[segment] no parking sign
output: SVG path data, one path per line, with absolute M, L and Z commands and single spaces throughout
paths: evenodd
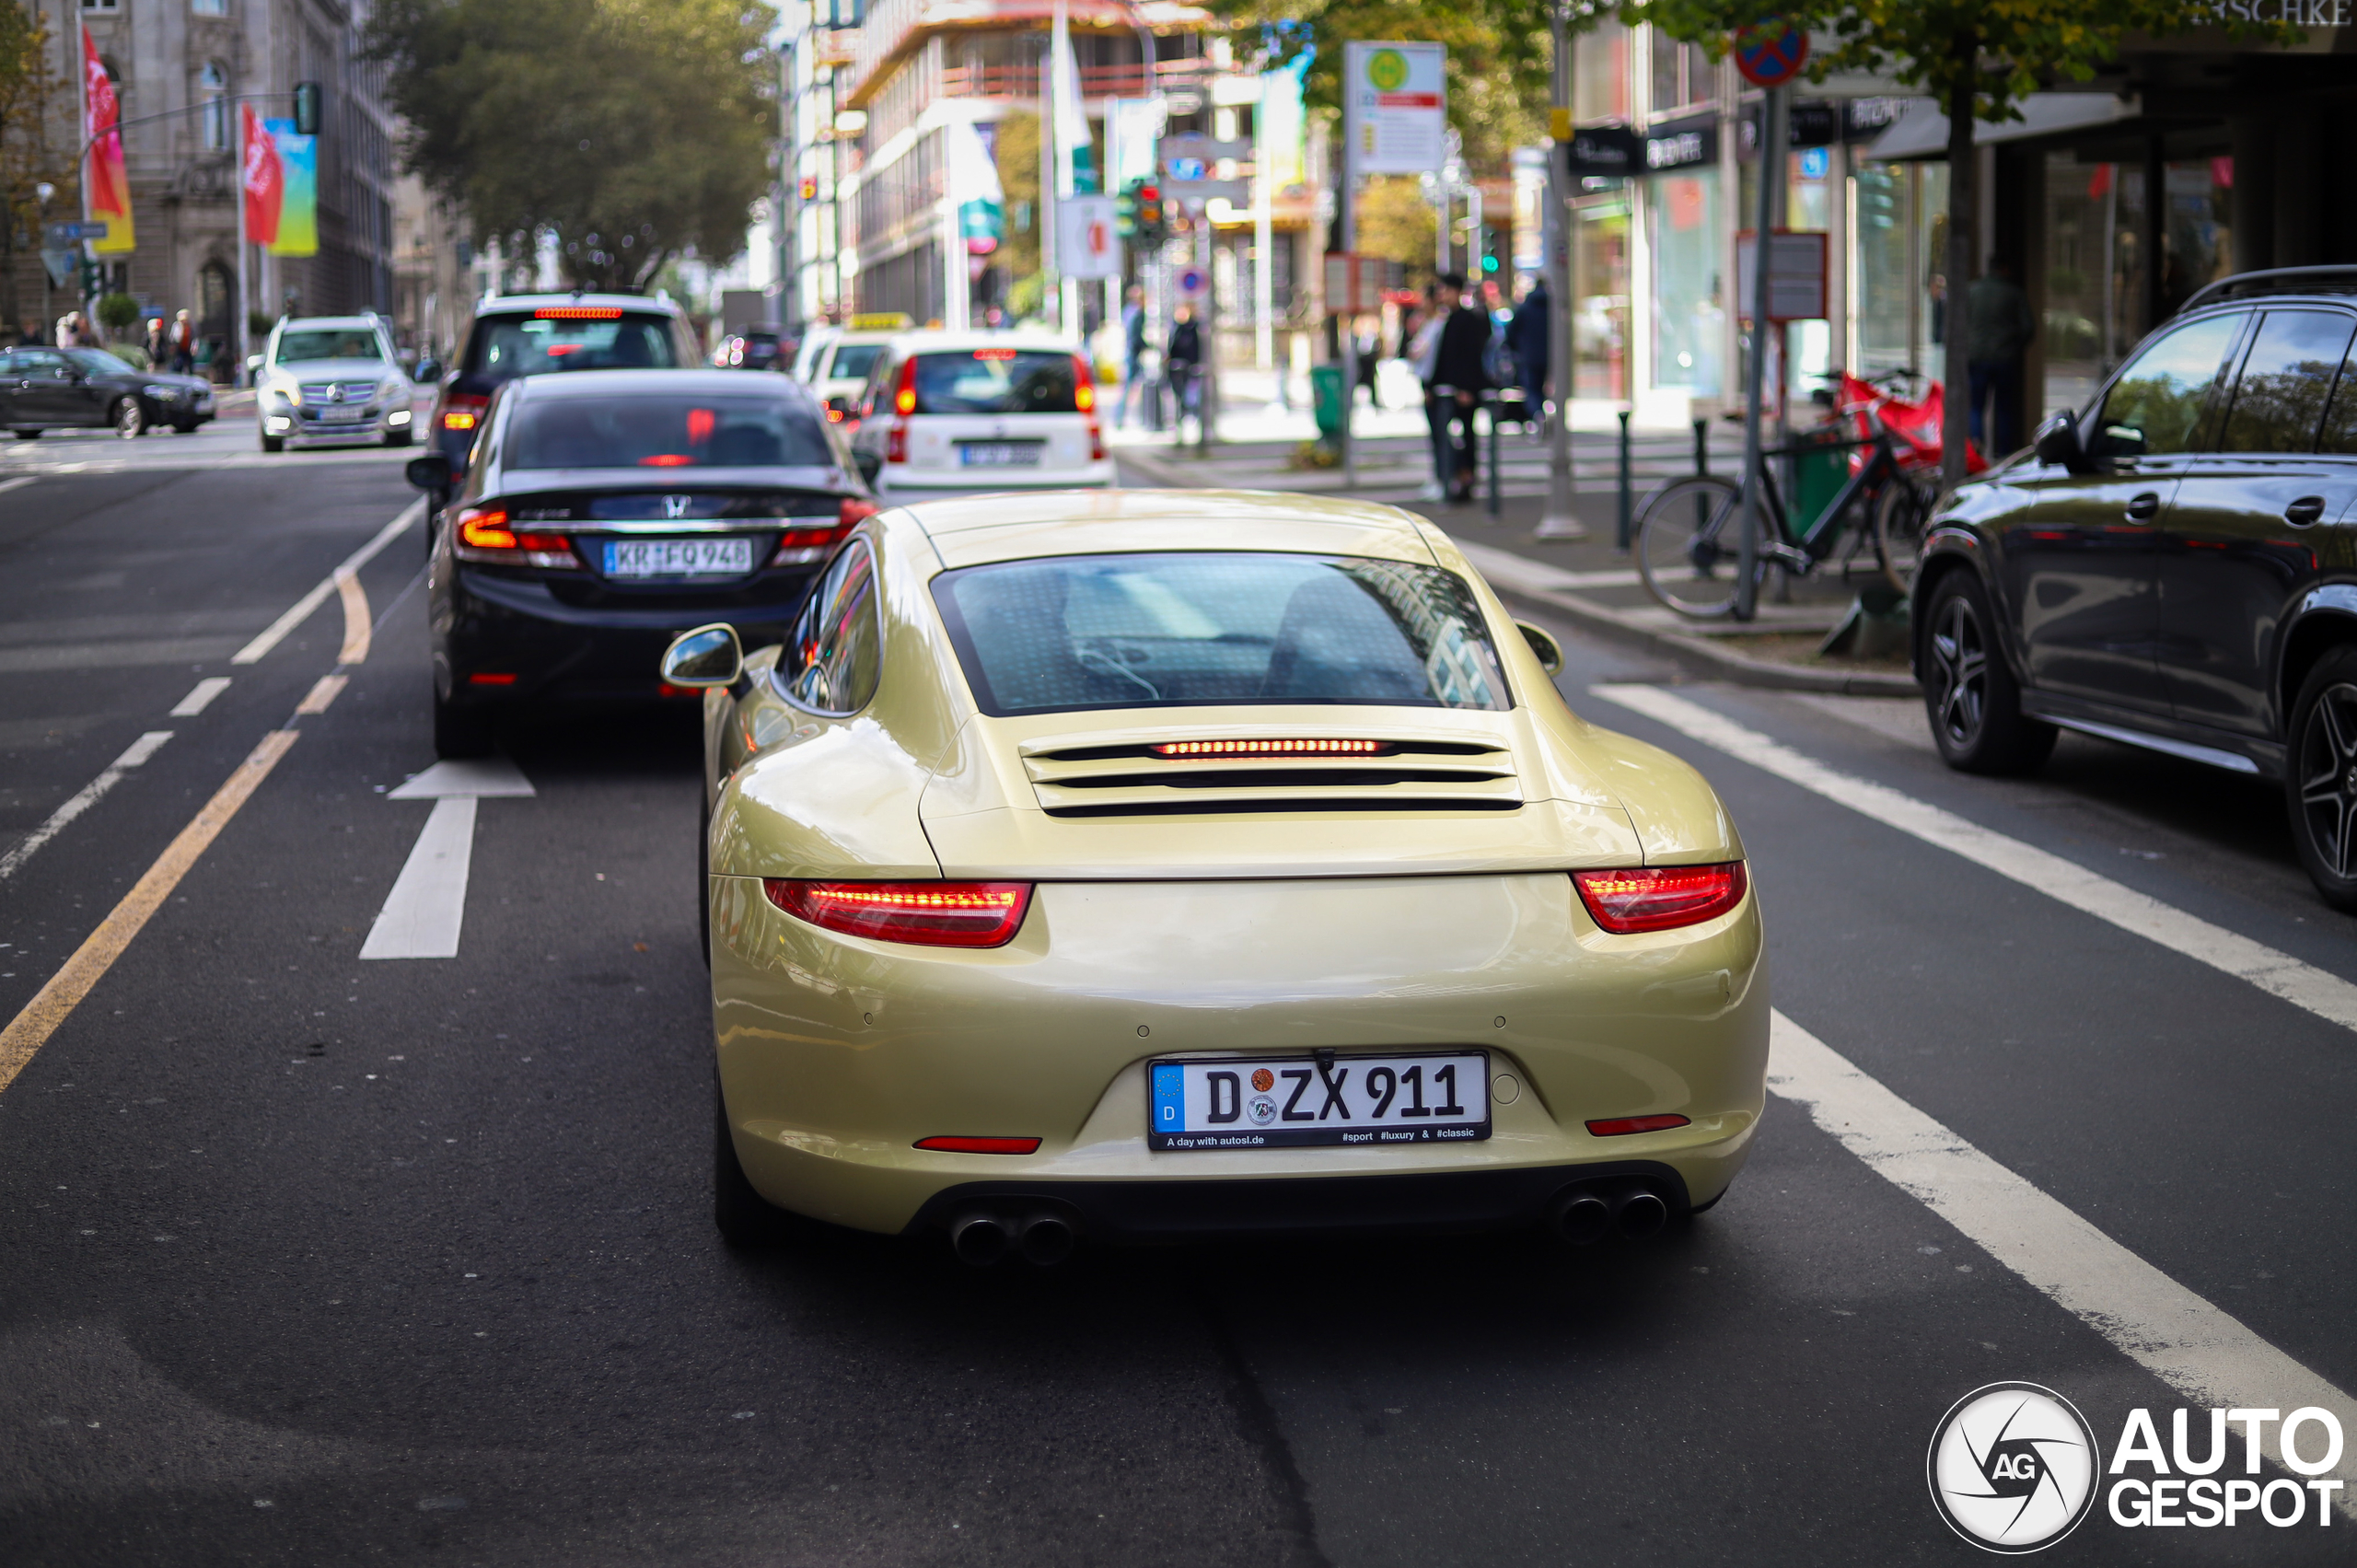
M 1205 268 L 1194 265 L 1188 265 L 1178 270 L 1175 278 L 1177 291 L 1180 297 L 1190 301 L 1201 299 L 1208 294 L 1211 280 Z
M 1753 26 L 1736 30 L 1734 42 L 1738 71 L 1749 82 L 1763 88 L 1784 86 L 1799 75 L 1809 55 L 1808 35 L 1782 17 L 1770 17 Z

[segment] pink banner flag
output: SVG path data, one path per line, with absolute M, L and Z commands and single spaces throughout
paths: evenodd
M 250 104 L 241 106 L 242 199 L 245 204 L 246 238 L 250 243 L 271 245 L 278 238 L 284 185 L 283 169 L 274 137 Z
M 84 134 L 89 145 L 86 189 L 86 216 L 107 223 L 108 235 L 93 242 L 93 250 L 102 254 L 126 254 L 134 249 L 134 227 L 120 122 L 119 101 L 110 78 L 87 26 L 83 29 Z

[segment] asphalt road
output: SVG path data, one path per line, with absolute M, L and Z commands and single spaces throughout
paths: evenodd
M 724 1251 L 708 1221 L 710 1031 L 694 915 L 695 733 L 681 710 L 540 728 L 512 740 L 532 797 L 482 801 L 458 958 L 363 962 L 358 951 L 431 807 L 386 795 L 430 763 L 419 527 L 404 528 L 356 569 L 370 645 L 324 704 L 315 685 L 353 651 L 341 592 L 247 664 L 231 660 L 409 505 L 392 452 L 251 462 L 235 429 L 58 460 L 0 496 L 0 856 L 110 771 L 105 791 L 0 880 L 0 1021 L 17 1017 L 275 730 L 296 737 L 0 1097 L 0 1563 L 605 1563 L 1884 1564 L 1978 1561 L 1928 1502 L 1924 1449 L 1943 1411 L 1981 1384 L 2027 1379 L 2068 1395 L 2108 1449 L 2138 1407 L 2167 1427 L 2189 1377 L 2225 1389 L 2272 1353 L 2347 1418 L 2357 1283 L 2357 1045 L 2348 1027 L 1856 807 L 1912 800 L 2269 949 L 2319 985 L 2357 980 L 2357 930 L 2308 896 L 2267 787 L 2071 738 L 2040 779 L 2001 784 L 1948 774 L 1903 706 L 1688 686 L 1640 712 L 1673 672 L 1562 629 L 1573 705 L 1702 765 L 1737 818 L 1767 911 L 1782 1014 L 1938 1128 L 1931 1163 L 1968 1146 L 2019 1179 L 2000 1224 L 1887 1158 L 1794 1079 L 1773 1095 L 1755 1160 L 1724 1202 L 1656 1242 L 1573 1253 L 1531 1237 L 1085 1253 L 1058 1272 L 966 1272 L 936 1248 L 843 1233 L 750 1259 Z M 2344 1562 L 2356 1520 L 2131 1530 L 2097 1507 L 2055 1562 Z M 2223 1312 L 2246 1340 L 2195 1344 L 2171 1387 L 2133 1314 L 2173 1292 Z M 2093 1227 L 2049 1256 L 2030 1244 L 2049 1209 Z M 200 714 L 169 715 L 202 680 L 229 679 Z

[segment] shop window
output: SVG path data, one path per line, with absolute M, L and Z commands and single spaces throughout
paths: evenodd
M 1614 195 L 1592 200 L 1574 207 L 1573 263 L 1577 299 L 1573 321 L 1573 397 L 1626 400 L 1630 388 L 1628 370 L 1630 298 L 1630 203 L 1624 196 Z
M 1723 393 L 1722 361 L 1726 319 L 1724 265 L 1719 240 L 1719 170 L 1704 168 L 1656 178 L 1650 182 L 1649 237 L 1655 272 L 1653 380 L 1656 388 L 1682 389 L 1696 397 L 1715 398 Z

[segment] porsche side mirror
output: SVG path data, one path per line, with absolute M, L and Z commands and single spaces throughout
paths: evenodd
M 448 492 L 452 486 L 453 475 L 451 465 L 447 455 L 435 451 L 410 459 L 405 467 L 405 478 L 413 488 L 440 494 Z
M 1547 674 L 1551 677 L 1561 674 L 1564 660 L 1561 645 L 1551 634 L 1538 627 L 1517 620 L 1515 625 Z
M 2066 412 L 2054 415 L 2039 427 L 2034 439 L 2035 455 L 2042 464 L 2059 466 L 2075 473 L 2086 467 L 2086 456 L 2073 414 Z
M 672 643 L 661 660 L 661 678 L 671 686 L 691 689 L 722 688 L 734 684 L 741 674 L 743 660 L 741 645 L 732 625 L 715 622 L 683 633 Z

